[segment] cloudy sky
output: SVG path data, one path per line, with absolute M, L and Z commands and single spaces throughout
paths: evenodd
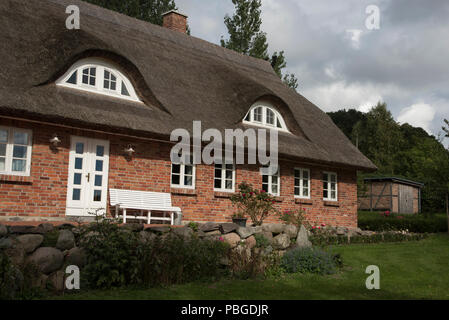
M 387 103 L 396 120 L 418 126 L 435 135 L 442 131 L 443 118 L 449 118 L 449 0 L 340 0 L 262 0 L 262 28 L 267 34 L 270 52 L 285 50 L 288 71 L 296 74 L 301 84 L 297 91 L 326 111 L 332 111 L 344 108 L 355 108 L 365 112 L 379 100 Z M 188 15 L 192 35 L 218 44 L 221 36 L 228 36 L 223 21 L 224 14 L 234 14 L 232 0 L 176 0 L 179 10 Z M 379 29 L 367 28 L 367 20 L 372 23 L 373 11 L 365 12 L 370 5 L 378 6 L 380 12 Z

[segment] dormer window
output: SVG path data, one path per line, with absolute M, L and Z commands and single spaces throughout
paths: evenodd
M 244 123 L 253 124 L 264 127 L 267 127 L 271 129 L 276 129 L 286 131 L 288 131 L 287 126 L 286 128 L 285 122 L 279 112 L 275 109 L 269 104 L 265 103 L 256 103 L 249 111 L 245 117 L 243 121 Z
M 140 101 L 129 79 L 116 67 L 100 59 L 83 59 L 74 64 L 57 82 L 58 85 L 106 95 L 134 101 Z

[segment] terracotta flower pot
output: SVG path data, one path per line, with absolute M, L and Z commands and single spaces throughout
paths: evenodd
M 246 227 L 247 218 L 232 218 L 232 222 L 242 227 Z

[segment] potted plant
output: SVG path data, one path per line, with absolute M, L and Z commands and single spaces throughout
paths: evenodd
M 235 218 L 242 219 L 245 215 L 249 215 L 252 221 L 254 226 L 258 226 L 262 225 L 264 219 L 271 214 L 277 212 L 277 210 L 274 205 L 275 203 L 275 198 L 271 195 L 262 190 L 259 191 L 252 188 L 252 186 L 246 183 L 241 183 L 239 186 L 239 192 L 231 197 L 232 204 L 237 208 L 237 212 L 233 216 L 233 223 Z M 246 225 L 246 218 L 245 223 Z
M 242 227 L 246 227 L 247 218 L 245 218 L 243 213 L 241 212 L 236 212 L 238 213 L 234 213 L 232 217 L 232 222 Z

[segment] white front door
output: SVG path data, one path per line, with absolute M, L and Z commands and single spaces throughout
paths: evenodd
M 66 215 L 75 216 L 94 216 L 95 213 L 102 214 L 106 213 L 107 199 L 107 189 L 109 162 L 109 141 L 72 136 L 71 139 L 71 145 L 69 161 L 69 167 Z

